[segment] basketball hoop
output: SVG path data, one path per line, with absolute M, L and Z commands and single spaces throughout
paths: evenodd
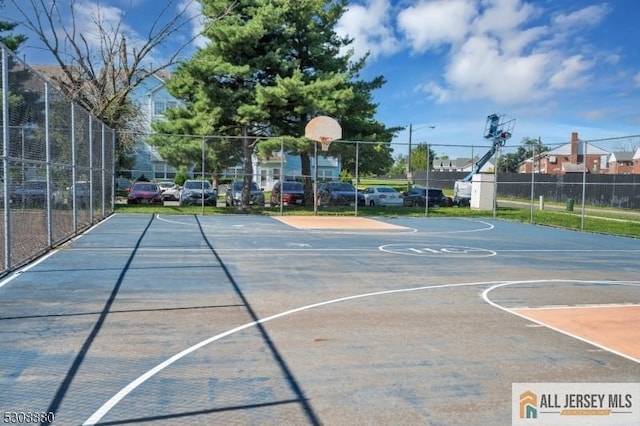
M 342 129 L 339 123 L 333 118 L 326 116 L 317 116 L 308 122 L 305 128 L 305 137 L 320 143 L 322 151 L 324 152 L 328 151 L 330 145 L 333 141 L 342 138 Z

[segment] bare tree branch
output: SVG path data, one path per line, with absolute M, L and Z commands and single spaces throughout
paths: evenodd
M 146 36 L 135 40 L 135 35 L 129 37 L 125 30 L 126 12 L 120 13 L 115 20 L 107 18 L 107 10 L 96 0 L 91 17 L 93 33 L 83 33 L 81 27 L 87 24 L 86 20 L 79 21 L 79 8 L 74 0 L 68 0 L 68 13 L 62 13 L 60 0 L 10 0 L 22 16 L 23 24 L 35 34 L 37 38 L 53 56 L 62 73 L 52 77 L 65 94 L 113 128 L 120 129 L 130 128 L 136 121 L 135 112 L 129 102 L 128 96 L 144 79 L 160 70 L 168 69 L 178 62 L 186 48 L 190 47 L 197 36 L 189 37 L 174 50 L 168 58 L 151 63 L 152 57 L 164 43 L 178 39 L 177 35 L 193 24 L 201 15 L 189 15 L 189 8 L 196 0 L 189 1 L 175 11 L 175 2 L 169 1 L 154 19 Z

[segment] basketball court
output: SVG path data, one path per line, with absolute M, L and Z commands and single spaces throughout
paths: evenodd
M 54 413 L 54 424 L 376 424 L 510 424 L 512 382 L 640 382 L 640 243 L 635 239 L 584 233 L 506 221 L 447 218 L 272 217 L 241 215 L 184 216 L 116 214 L 75 240 L 0 282 L 0 317 L 2 381 L 0 400 L 3 412 Z

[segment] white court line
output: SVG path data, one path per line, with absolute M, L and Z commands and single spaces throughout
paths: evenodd
M 491 285 L 491 287 L 482 293 L 483 299 L 492 306 L 502 310 L 532 321 L 531 319 L 513 312 L 491 301 L 487 296 L 491 290 L 509 285 L 522 284 L 561 282 L 588 283 L 601 283 L 618 284 L 618 281 L 597 281 L 563 280 L 552 280 L 506 281 L 495 281 L 447 284 L 399 289 L 367 293 L 349 296 L 303 306 L 272 315 L 259 320 L 250 322 L 211 337 L 196 344 L 171 357 L 144 373 L 119 391 L 90 416 L 82 425 L 94 425 L 98 422 L 126 396 L 155 375 L 182 358 L 209 344 L 248 328 L 300 312 L 342 302 L 371 297 L 393 294 L 446 288 L 465 287 Z M 595 345 L 603 349 L 636 362 L 640 361 L 602 346 Z M 635 285 L 640 285 L 640 281 L 621 281 L 620 283 Z M 571 336 L 580 340 L 587 341 L 576 336 Z M 538 323 L 544 326 L 546 324 Z
M 12 281 L 20 275 L 25 272 L 36 266 L 50 257 L 55 254 L 59 250 L 52 250 L 51 252 L 47 253 L 38 259 L 34 261 L 26 266 L 17 270 L 12 273 L 7 277 L 0 282 L 0 288 Z
M 280 318 L 304 311 L 332 304 L 363 298 L 390 294 L 442 288 L 471 286 L 495 284 L 496 281 L 487 282 L 448 284 L 382 291 L 349 296 L 303 306 L 289 310 L 255 321 L 250 322 L 211 337 L 196 344 L 171 357 L 143 374 L 123 388 L 105 403 L 84 422 L 83 425 L 94 425 L 98 422 L 116 405 L 125 397 L 139 386 L 158 373 L 182 358 L 209 344 L 245 329 Z
M 36 260 L 21 268 L 13 272 L 8 276 L 1 281 L 0 282 L 0 288 L 12 281 L 20 275 L 25 272 L 36 266 L 61 250 L 68 250 L 66 249 L 53 249 Z M 111 217 L 115 216 L 115 213 L 106 218 L 100 222 L 92 226 L 77 236 L 64 243 L 69 245 L 69 243 L 77 240 L 111 218 Z
M 582 252 L 586 253 L 599 252 L 640 252 L 640 249 L 506 249 L 504 250 L 497 250 L 501 253 L 511 252 L 516 253 L 539 252 Z
M 565 283 L 588 284 L 615 284 L 640 286 L 640 281 L 625 281 L 581 280 L 572 280 L 555 279 L 551 280 L 515 281 L 493 285 L 482 292 L 482 297 L 487 303 L 496 308 L 550 329 L 565 335 L 594 346 L 606 351 L 640 364 L 640 359 L 638 359 L 608 347 L 574 334 L 529 317 L 514 311 L 515 308 L 507 308 L 492 301 L 489 297 L 489 293 L 495 289 L 507 286 L 520 284 L 543 283 Z
M 463 219 L 457 218 L 456 220 L 483 224 L 485 227 L 467 230 L 443 231 L 421 231 L 415 228 L 406 227 L 404 230 L 392 230 L 380 231 L 372 230 L 350 231 L 343 231 L 327 229 L 326 230 L 318 229 L 296 229 L 288 232 L 297 233 L 301 231 L 307 232 L 311 234 L 319 233 L 324 234 L 343 234 L 354 235 L 365 234 L 369 235 L 373 233 L 384 235 L 407 234 L 416 234 L 416 233 L 432 235 L 482 232 L 491 230 L 495 228 L 493 224 L 481 220 L 473 219 Z M 158 214 L 156 214 L 156 218 L 161 221 L 178 225 L 193 226 L 197 226 L 197 223 L 188 223 L 162 217 Z M 202 224 L 203 227 L 208 228 L 215 225 L 210 224 Z M 278 228 L 277 232 L 279 233 L 284 232 Z M 240 226 L 244 228 L 247 225 L 241 224 Z
M 328 248 L 314 248 L 309 245 L 298 245 L 286 248 L 265 247 L 261 248 L 250 248 L 251 252 L 339 252 L 389 252 L 381 247 L 397 245 L 429 245 L 429 243 L 418 242 L 399 243 L 386 244 L 375 249 L 357 247 L 349 248 L 340 248 L 336 247 Z M 634 253 L 640 251 L 632 249 L 627 250 L 623 249 L 604 249 L 582 250 L 569 249 L 547 250 L 496 250 L 481 248 L 472 248 L 478 251 L 486 251 L 492 253 L 484 257 L 489 257 L 510 252 L 544 252 L 548 251 L 562 253 Z M 190 247 L 172 246 L 170 247 L 139 247 L 137 252 L 156 252 L 161 253 L 165 252 L 174 253 L 177 249 L 181 252 L 211 252 L 211 248 L 207 247 Z M 130 252 L 134 247 L 69 247 L 63 249 L 66 251 L 84 251 L 88 252 L 92 251 L 109 252 Z M 247 248 L 215 248 L 215 252 L 247 252 Z M 414 256 L 419 254 L 414 248 L 415 253 Z M 410 253 L 403 253 L 407 255 L 413 255 Z M 393 252 L 392 254 L 402 254 Z
M 381 251 L 376 248 L 304 248 L 307 246 L 294 246 L 296 247 L 282 248 L 267 247 L 259 248 L 215 248 L 215 252 L 240 252 L 247 253 L 248 251 L 253 252 L 318 252 L 373 252 L 378 253 Z M 211 254 L 211 248 L 207 247 L 197 248 L 188 248 L 177 246 L 173 246 L 164 248 L 158 247 L 139 248 L 135 251 L 140 252 L 175 253 L 178 249 L 181 253 L 188 252 L 206 252 Z M 65 251 L 94 251 L 105 252 L 110 251 L 115 252 L 120 251 L 125 252 L 129 252 L 134 248 L 130 247 L 120 247 L 102 248 L 88 247 L 86 248 L 70 248 Z
M 508 309 L 515 310 L 556 310 L 579 309 L 587 309 L 610 308 L 619 308 L 636 307 L 640 307 L 640 304 L 628 303 L 620 303 L 616 304 L 612 303 L 613 304 L 590 304 L 568 305 L 552 305 L 529 307 L 525 306 L 519 307 L 512 307 Z

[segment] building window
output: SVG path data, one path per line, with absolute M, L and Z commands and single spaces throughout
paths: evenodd
M 166 105 L 165 101 L 157 100 L 155 101 L 154 102 L 154 115 L 163 115 L 166 110 Z
M 164 115 L 167 109 L 175 108 L 177 105 L 177 101 L 165 100 L 155 100 L 154 103 L 154 115 Z

